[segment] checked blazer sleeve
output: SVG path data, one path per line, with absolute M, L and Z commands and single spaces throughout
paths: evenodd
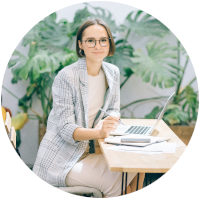
M 74 85 L 69 83 L 72 82 L 73 84 L 73 79 L 72 81 L 63 70 L 55 77 L 54 82 L 52 88 L 53 103 L 54 117 L 56 123 L 57 131 L 64 140 L 68 143 L 75 145 L 80 142 L 74 140 L 73 138 L 73 134 L 76 128 L 81 127 L 81 126 L 76 124 L 75 121 L 75 110 L 73 100 L 73 96 L 74 88 L 73 90 L 73 86 Z

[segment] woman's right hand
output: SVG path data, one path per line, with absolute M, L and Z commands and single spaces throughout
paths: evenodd
M 118 120 L 120 119 L 119 117 L 109 116 L 107 117 L 103 120 L 102 120 L 101 124 L 102 122 L 102 126 L 97 127 L 97 128 L 99 131 L 99 137 L 102 138 L 106 138 L 108 137 L 110 132 L 115 130 L 119 124 Z

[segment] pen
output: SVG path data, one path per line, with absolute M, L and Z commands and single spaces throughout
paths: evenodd
M 100 107 L 99 111 L 100 110 L 106 114 L 106 115 L 111 116 L 111 115 L 102 109 Z M 120 119 L 117 121 L 123 125 L 125 125 L 125 124 L 121 122 L 121 119 Z
M 167 139 L 163 139 L 159 140 L 156 141 L 146 145 L 147 146 L 152 144 L 159 143 L 167 141 L 167 142 L 172 139 L 168 138 Z

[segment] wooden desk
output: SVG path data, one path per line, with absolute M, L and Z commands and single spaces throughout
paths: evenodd
M 156 135 L 160 137 L 168 137 L 171 139 L 169 142 L 175 143 L 181 146 L 182 147 L 177 148 L 175 153 L 173 154 L 167 154 L 167 153 L 151 155 L 140 154 L 127 152 L 123 152 L 111 150 L 106 148 L 111 146 L 113 144 L 106 144 L 103 139 L 99 139 L 98 141 L 100 145 L 101 150 L 105 158 L 109 168 L 112 171 L 128 172 L 149 173 L 164 173 L 166 172 L 173 166 L 183 153 L 186 148 L 186 146 L 176 135 L 167 125 L 162 119 L 157 126 L 154 135 Z M 152 126 L 157 121 L 154 119 L 122 119 L 122 122 L 127 125 L 148 125 Z

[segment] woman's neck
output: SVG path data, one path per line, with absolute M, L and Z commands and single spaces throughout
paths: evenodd
M 102 65 L 102 61 L 95 61 L 97 62 L 93 61 L 92 61 L 86 58 L 87 70 L 88 75 L 95 76 L 97 76 L 99 73 L 100 69 Z

